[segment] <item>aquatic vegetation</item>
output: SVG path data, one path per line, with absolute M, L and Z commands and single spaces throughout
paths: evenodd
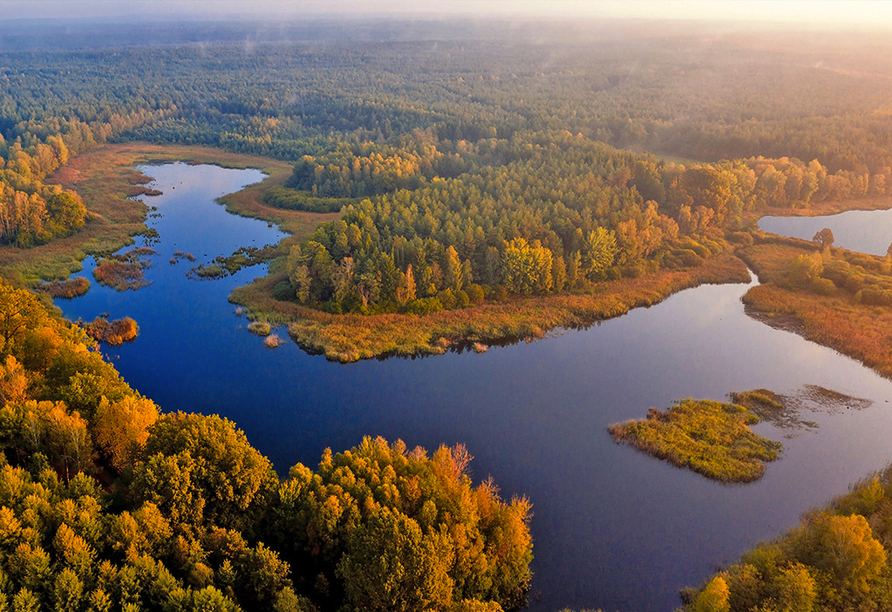
M 283 254 L 277 245 L 266 245 L 262 247 L 241 247 L 229 256 L 218 256 L 209 264 L 201 264 L 191 269 L 189 273 L 190 276 L 204 279 L 221 278 L 234 274 L 243 268 L 252 266 L 267 262 Z
M 220 278 L 228 275 L 223 268 L 216 264 L 212 264 L 206 266 L 202 264 L 192 270 L 192 273 L 199 278 L 205 279 Z
M 707 400 L 696 400 L 688 398 L 680 401 L 664 412 L 654 408 L 649 409 L 646 419 L 611 425 L 608 429 L 616 442 L 629 444 L 647 453 L 681 467 L 690 469 L 712 479 L 724 482 L 750 482 L 761 477 L 765 470 L 765 463 L 777 459 L 783 445 L 751 432 L 748 426 L 758 422 L 759 418 L 755 413 L 740 405 Z
M 282 341 L 279 336 L 275 334 L 271 334 L 265 338 L 263 343 L 266 348 L 276 348 L 282 344 Z
M 78 322 L 88 335 L 98 341 L 113 346 L 118 346 L 125 342 L 131 342 L 137 338 L 139 332 L 137 322 L 131 318 L 127 317 L 110 321 L 104 317 L 97 317 L 93 322 L 89 323 Z
M 150 262 L 143 257 L 155 254 L 155 250 L 147 247 L 137 247 L 124 253 L 102 258 L 92 272 L 94 276 L 101 284 L 115 288 L 119 291 L 136 290 L 151 284 L 145 277 L 144 270 L 150 266 Z
M 271 332 L 271 326 L 268 322 L 258 321 L 253 321 L 247 325 L 248 331 L 257 335 L 264 336 L 268 336 Z
M 62 281 L 57 280 L 55 281 L 42 283 L 35 288 L 36 293 L 42 293 L 54 298 L 72 299 L 83 295 L 87 293 L 90 287 L 90 281 L 83 277 L 72 277 Z

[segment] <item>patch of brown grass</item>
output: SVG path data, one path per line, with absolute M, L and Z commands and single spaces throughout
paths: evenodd
M 748 276 L 742 261 L 726 253 L 712 258 L 703 265 L 689 270 L 662 271 L 638 278 L 602 283 L 590 294 L 542 296 L 516 298 L 501 304 L 485 303 L 466 309 L 444 311 L 422 316 L 403 314 L 361 315 L 355 314 L 335 315 L 308 308 L 295 303 L 276 300 L 271 295 L 273 288 L 287 278 L 283 271 L 275 271 L 245 287 L 237 288 L 230 297 L 231 302 L 248 307 L 252 314 L 269 321 L 288 324 L 289 335 L 304 348 L 324 353 L 329 359 L 347 362 L 387 355 L 441 354 L 453 346 L 464 346 L 480 343 L 486 345 L 510 339 L 531 341 L 556 328 L 584 327 L 599 321 L 621 315 L 634 308 L 656 304 L 677 291 L 707 283 L 746 282 Z
M 814 251 L 814 247 L 796 247 L 790 244 L 766 243 L 744 249 L 739 253 L 757 273 L 763 284 L 750 289 L 743 298 L 749 314 L 770 325 L 800 334 L 807 339 L 829 347 L 858 360 L 887 378 L 892 378 L 892 307 L 860 303 L 851 295 L 843 291 L 830 295 L 822 295 L 784 284 L 785 273 L 793 259 L 802 254 Z

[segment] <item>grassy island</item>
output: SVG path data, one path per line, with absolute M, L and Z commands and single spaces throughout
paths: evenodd
M 764 474 L 766 462 L 776 460 L 781 449 L 781 444 L 753 433 L 748 426 L 759 422 L 759 416 L 742 405 L 706 400 L 696 400 L 688 398 L 680 401 L 664 412 L 653 408 L 649 411 L 646 419 L 630 421 L 610 426 L 609 431 L 617 442 L 629 444 L 649 454 L 681 467 L 690 469 L 714 480 L 731 483 L 752 482 Z

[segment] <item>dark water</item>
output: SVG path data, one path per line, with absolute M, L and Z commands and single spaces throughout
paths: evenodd
M 760 228 L 766 231 L 786 236 L 810 240 L 823 228 L 830 228 L 834 236 L 834 246 L 861 252 L 884 256 L 892 243 L 892 210 L 879 210 L 875 211 L 851 211 L 833 215 L 814 217 L 763 217 L 759 222 Z
M 357 444 L 365 434 L 432 448 L 464 441 L 475 459 L 471 464 L 476 481 L 492 474 L 506 498 L 526 493 L 534 504 L 533 610 L 553 611 L 562 607 L 668 611 L 678 605 L 677 589 L 698 584 L 720 563 L 732 562 L 742 551 L 795 525 L 800 513 L 846 491 L 848 484 L 892 461 L 892 384 L 851 360 L 790 333 L 774 330 L 745 316 L 740 299 L 748 285 L 707 286 L 679 293 L 660 304 L 584 330 L 559 333 L 534 343 L 414 360 L 395 359 L 340 365 L 305 353 L 292 343 L 268 351 L 225 299 L 232 288 L 264 272 L 256 267 L 216 282 L 187 280 L 185 263 L 171 266 L 166 262 L 176 248 L 192 251 L 201 260 L 228 253 L 239 245 L 275 241 L 279 235 L 264 223 L 226 215 L 212 199 L 259 178 L 260 173 L 178 164 L 143 168 L 166 194 L 146 201 L 159 207 L 159 263 L 147 273 L 155 284 L 137 292 L 119 293 L 96 286 L 82 299 L 58 302 L 69 317 L 91 318 L 101 312 L 135 317 L 142 331 L 136 343 L 108 352 L 127 381 L 165 408 L 217 413 L 233 419 L 282 474 L 296 461 L 315 466 L 325 446 L 341 451 Z M 649 406 L 664 407 L 682 397 L 725 399 L 727 392 L 762 387 L 792 393 L 805 384 L 816 384 L 875 400 L 868 410 L 808 415 L 820 428 L 785 441 L 784 458 L 770 465 L 764 478 L 752 485 L 722 486 L 613 443 L 605 428 L 612 422 L 645 416 Z M 769 438 L 782 439 L 782 432 L 765 423 L 756 428 Z

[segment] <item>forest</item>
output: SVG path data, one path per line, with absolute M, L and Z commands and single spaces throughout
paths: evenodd
M 525 499 L 502 500 L 492 480 L 473 485 L 467 471 L 472 457 L 463 446 L 441 447 L 431 454 L 398 441 L 368 438 L 344 453 L 325 452 L 316 470 L 297 464 L 281 480 L 268 459 L 253 448 L 235 424 L 225 418 L 180 412 L 162 413 L 152 401 L 130 388 L 96 349 L 96 343 L 77 326 L 59 319 L 31 292 L 2 283 L 0 297 L 0 608 L 14 610 L 136 610 L 181 611 L 392 609 L 477 611 L 517 610 L 525 605 L 531 574 L 530 502 Z
M 673 290 L 746 273 L 730 249 L 765 268 L 778 258 L 777 288 L 883 308 L 890 304 L 889 262 L 799 244 L 785 250 L 752 230 L 760 214 L 806 211 L 830 202 L 866 201 L 892 194 L 892 69 L 888 39 L 822 34 L 670 34 L 645 28 L 599 37 L 577 30 L 499 30 L 494 37 L 431 34 L 431 24 L 413 25 L 401 39 L 363 35 L 324 45 L 291 38 L 228 36 L 170 38 L 156 29 L 120 43 L 17 50 L 4 41 L 0 56 L 0 241 L 5 249 L 63 248 L 83 228 L 109 223 L 80 196 L 49 178 L 75 156 L 106 143 L 201 145 L 281 160 L 293 167 L 290 177 L 261 196 L 265 206 L 291 211 L 339 214 L 305 235 L 291 237 L 270 269 L 264 300 L 308 320 L 307 311 L 357 326 L 379 314 L 414 317 L 527 299 L 560 298 L 574 318 L 549 320 L 578 326 L 660 300 Z M 183 412 L 163 413 L 103 361 L 87 331 L 59 320 L 38 297 L 21 286 L 3 283 L 0 297 L 0 609 L 27 610 L 516 610 L 525 606 L 531 578 L 530 501 L 501 499 L 494 482 L 471 483 L 468 450 L 459 445 L 432 452 L 371 437 L 341 454 L 326 451 L 315 469 L 296 464 L 283 480 L 231 420 Z M 880 610 L 888 599 L 886 475 L 807 520 L 791 537 L 761 547 L 686 597 L 690 610 Z M 518 337 L 540 337 L 548 324 L 519 325 Z M 599 311 L 574 299 L 597 294 Z M 422 343 L 451 340 L 424 331 Z M 852 554 L 830 558 L 841 547 Z
M 884 106 L 890 86 L 869 73 L 888 69 L 879 56 L 857 73 L 851 69 L 858 55 L 843 38 L 832 53 L 813 44 L 798 47 L 769 38 L 782 51 L 764 51 L 760 38 L 730 37 L 720 43 L 694 38 L 696 49 L 646 32 L 619 53 L 611 40 L 597 42 L 578 33 L 560 38 L 553 33 L 535 47 L 521 41 L 363 42 L 314 47 L 283 41 L 244 46 L 224 42 L 153 47 L 3 53 L 0 102 L 0 155 L 3 159 L 0 240 L 25 247 L 63 237 L 90 220 L 74 193 L 64 194 L 42 180 L 70 156 L 102 142 L 141 139 L 159 143 L 202 144 L 291 161 L 295 168 L 288 185 L 268 191 L 266 202 L 293 210 L 342 211 L 340 221 L 324 227 L 291 252 L 288 262 L 290 288 L 280 286 L 276 296 L 333 312 L 431 312 L 509 296 L 589 290 L 594 281 L 692 265 L 725 247 L 726 234 L 746 227 L 751 213 L 771 208 L 807 208 L 817 202 L 886 195 L 892 157 L 883 152 L 892 131 Z M 645 150 L 680 156 L 666 160 Z

